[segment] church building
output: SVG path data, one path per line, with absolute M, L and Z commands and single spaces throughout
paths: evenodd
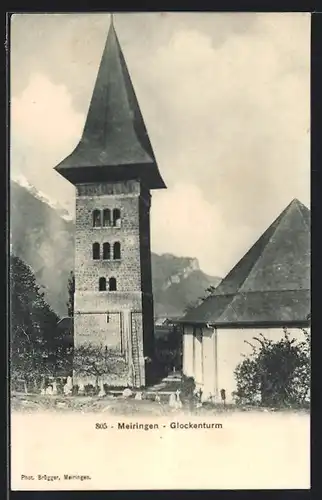
M 198 306 L 191 310 L 180 320 L 183 330 L 183 374 L 194 377 L 197 387 L 203 390 L 203 400 L 213 399 L 220 400 L 220 390 L 225 389 L 227 403 L 233 401 L 233 393 L 236 389 L 234 371 L 245 355 L 251 354 L 252 348 L 248 343 L 261 334 L 273 341 L 281 339 L 284 334 L 283 329 L 286 327 L 291 336 L 299 340 L 304 340 L 303 329 L 309 330 L 310 321 L 310 211 L 295 198 L 220 283 L 212 295 L 207 298 Z
M 112 352 L 124 362 L 124 372 L 120 377 L 114 374 L 106 375 L 104 382 L 116 385 L 144 386 L 148 381 L 147 367 L 154 354 L 153 298 L 152 293 L 150 239 L 150 220 L 151 190 L 165 188 L 140 110 L 125 61 L 112 20 L 108 34 L 81 139 L 74 151 L 56 167 L 56 171 L 76 187 L 75 279 L 74 324 L 74 337 L 75 347 L 86 344 L 103 345 L 108 353 Z

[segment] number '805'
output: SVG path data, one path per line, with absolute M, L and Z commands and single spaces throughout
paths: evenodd
M 96 429 L 107 429 L 107 423 L 103 422 L 105 423 L 96 423 L 95 426 Z

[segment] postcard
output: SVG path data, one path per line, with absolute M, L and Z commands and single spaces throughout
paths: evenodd
M 11 490 L 35 490 L 298 489 L 310 489 L 310 122 L 310 13 L 107 12 L 103 13 L 17 13 L 10 16 L 10 398 Z

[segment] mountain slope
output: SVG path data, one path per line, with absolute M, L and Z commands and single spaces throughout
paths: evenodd
M 159 255 L 152 253 L 152 270 L 155 312 L 156 316 L 176 316 L 182 314 L 186 306 L 194 302 L 205 295 L 205 290 L 210 286 L 217 286 L 220 281 L 220 278 L 207 275 L 199 269 L 199 264 L 196 258 L 179 257 L 169 254 Z
M 38 282 L 43 288 L 47 301 L 60 316 L 67 315 L 66 303 L 68 299 L 67 288 L 69 274 L 74 266 L 73 258 L 74 254 L 74 222 L 68 219 L 60 208 L 48 203 L 33 187 L 27 184 L 22 185 L 12 180 L 10 194 L 11 200 L 10 227 L 12 252 L 32 267 L 34 271 Z M 187 305 L 204 295 L 205 289 L 211 285 L 216 286 L 221 278 L 208 276 L 200 270 L 197 259 L 184 257 L 177 257 L 170 254 L 159 255 L 152 253 L 152 270 L 155 312 L 156 316 L 174 316 L 181 315 Z
M 59 315 L 66 315 L 66 309 L 68 276 L 74 266 L 73 255 L 74 223 L 63 219 L 56 211 L 45 202 L 38 198 L 24 186 L 12 181 L 11 183 L 10 202 L 11 209 L 10 218 L 11 251 L 32 267 L 38 282 L 43 288 L 47 301 Z

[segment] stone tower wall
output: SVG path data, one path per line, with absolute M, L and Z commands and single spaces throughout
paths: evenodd
M 144 354 L 153 360 L 154 354 L 154 310 L 153 305 L 152 282 L 151 259 L 150 236 L 150 212 L 151 198 L 149 192 L 143 190 L 139 205 L 139 210 L 140 214 L 139 218 L 140 228 L 140 249 L 141 271 L 142 289 L 144 293 L 142 298 L 144 311 L 143 322 Z
M 150 194 L 136 181 L 124 181 L 126 182 L 82 184 L 77 186 L 75 250 L 75 309 L 74 330 L 76 347 L 85 343 L 101 344 L 115 349 L 126 363 L 127 368 L 117 382 L 117 377 L 105 377 L 105 382 L 122 385 L 126 385 L 125 380 L 128 371 L 128 382 L 137 386 L 146 385 L 144 356 L 151 356 L 153 348 L 153 301 L 152 297 L 149 212 L 150 208 Z M 119 227 L 93 227 L 93 211 L 106 209 L 120 209 L 121 223 Z M 121 243 L 121 259 L 113 260 L 113 242 Z M 100 243 L 100 260 L 93 260 L 92 247 L 94 243 Z M 103 243 L 110 243 L 111 253 L 109 260 L 103 260 Z M 99 291 L 99 280 L 102 276 L 107 279 L 107 291 Z M 116 279 L 117 291 L 109 291 L 108 282 L 111 277 Z
M 76 201 L 75 282 L 77 291 L 98 291 L 99 277 L 109 278 L 113 277 L 117 279 L 117 291 L 141 291 L 140 233 L 139 208 L 140 184 L 135 182 L 127 183 L 118 183 L 117 188 L 110 184 L 84 185 L 78 188 L 78 193 Z M 92 218 L 93 210 L 102 210 L 107 209 L 119 209 L 121 213 L 121 227 L 93 227 Z M 102 254 L 104 241 L 110 243 L 112 252 L 112 246 L 116 241 L 121 243 L 121 257 L 120 261 L 112 260 L 92 260 L 92 245 L 96 242 L 100 244 Z M 112 190 L 112 194 L 103 194 L 105 189 L 105 193 Z

